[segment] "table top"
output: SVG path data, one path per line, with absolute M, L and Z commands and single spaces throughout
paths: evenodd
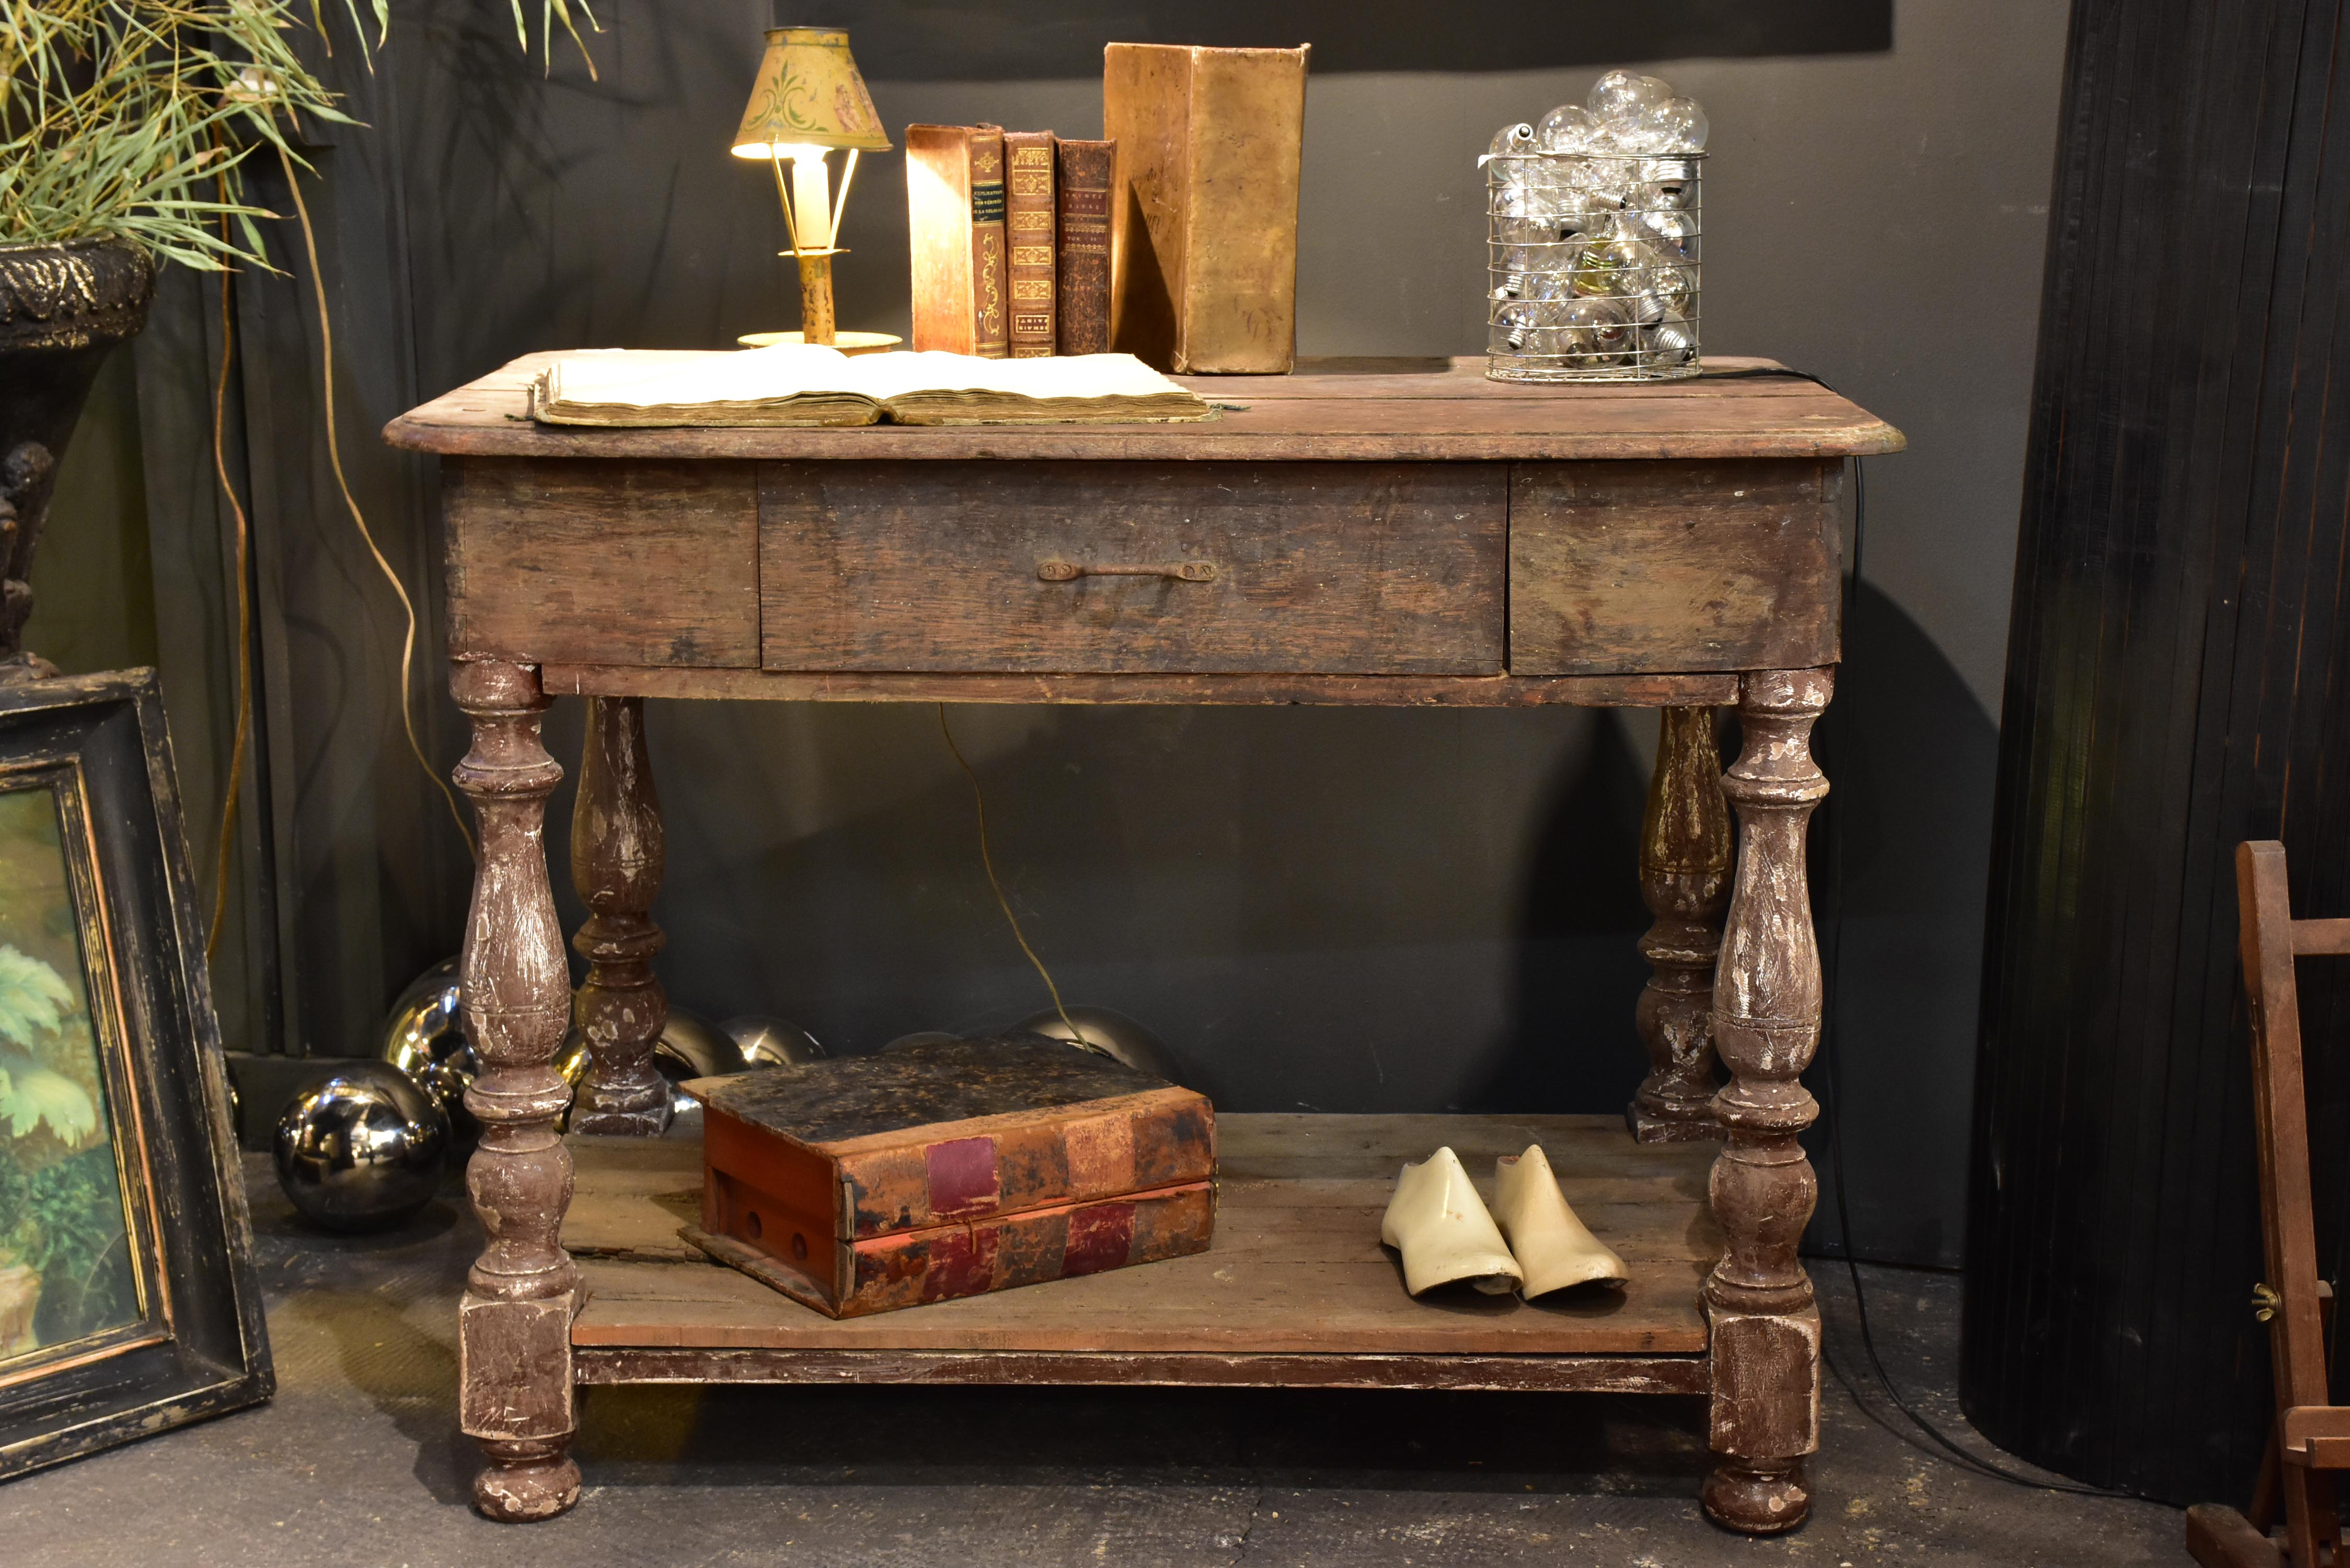
M 1484 357 L 1304 359 L 1291 376 L 1204 376 L 1176 379 L 1221 406 L 1215 421 L 1180 424 L 895 426 L 817 429 L 731 428 L 601 429 L 541 426 L 526 419 L 524 389 L 554 354 L 530 354 L 404 414 L 385 428 L 384 439 L 394 447 L 448 455 L 668 459 L 962 459 L 1334 461 L 1525 461 L 1845 457 L 1899 452 L 1907 442 L 1898 430 L 1817 383 L 1765 358 L 1710 358 L 1699 378 L 1645 383 L 1525 384 L 1487 380 Z

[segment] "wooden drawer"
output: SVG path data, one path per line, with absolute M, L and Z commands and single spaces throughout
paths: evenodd
M 1510 507 L 1510 669 L 1514 675 L 1553 675 L 1814 668 L 1838 658 L 1842 463 L 1802 459 L 1671 462 L 1638 461 L 1516 464 L 1512 471 Z
M 743 462 L 466 458 L 443 464 L 449 611 L 452 649 L 530 662 L 687 667 L 752 667 L 757 654 L 756 498 L 753 464 Z
M 761 662 L 770 670 L 903 671 L 1497 673 L 1503 669 L 1505 471 L 1500 464 L 802 462 L 759 464 Z M 1188 570 L 1187 576 L 1090 576 L 1102 568 Z

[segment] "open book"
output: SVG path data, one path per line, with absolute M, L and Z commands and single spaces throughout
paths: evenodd
M 1012 422 L 1180 421 L 1212 418 L 1209 403 L 1125 353 L 999 360 L 943 352 L 898 352 L 849 356 L 822 346 L 788 344 L 740 351 L 581 350 L 559 355 L 531 387 L 531 416 L 541 422 L 600 426 L 852 426 L 890 421 L 918 425 Z

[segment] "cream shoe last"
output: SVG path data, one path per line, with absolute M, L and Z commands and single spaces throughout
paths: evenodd
M 1528 1299 L 1596 1281 L 1620 1286 L 1629 1276 L 1622 1258 L 1593 1235 L 1570 1208 L 1539 1145 L 1532 1145 L 1519 1156 L 1503 1156 L 1496 1161 L 1494 1216 L 1523 1272 L 1523 1294 Z
M 1465 1281 L 1485 1294 L 1506 1294 L 1520 1285 L 1522 1272 L 1457 1155 L 1447 1146 L 1420 1164 L 1404 1166 L 1381 1224 L 1381 1241 L 1400 1251 L 1408 1292 L 1415 1297 L 1442 1284 Z

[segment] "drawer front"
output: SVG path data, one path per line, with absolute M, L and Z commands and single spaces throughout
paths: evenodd
M 1510 505 L 1510 669 L 1520 676 L 1813 668 L 1835 662 L 1838 655 L 1841 462 L 1803 459 L 1690 462 L 1609 462 L 1519 464 L 1513 467 Z
M 449 611 L 453 649 L 528 662 L 691 667 L 754 667 L 757 655 L 756 492 L 752 463 L 736 462 L 467 458 L 444 462 L 443 493 L 447 527 Z
M 765 668 L 797 670 L 1498 674 L 1503 661 L 1506 472 L 1495 464 L 1021 462 L 763 462 L 759 472 L 761 649 Z

